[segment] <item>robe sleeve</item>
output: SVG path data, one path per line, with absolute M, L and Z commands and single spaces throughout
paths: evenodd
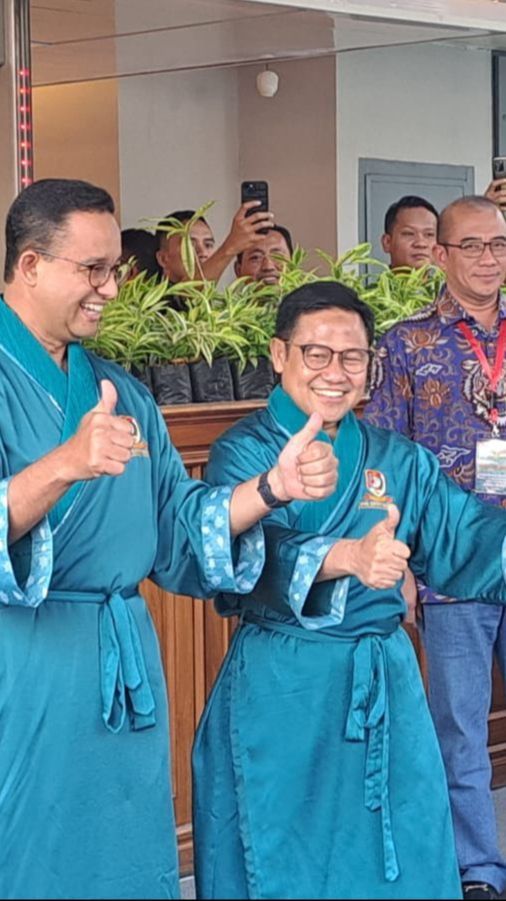
M 2 478 L 2 467 L 0 462 L 0 603 L 7 605 L 38 607 L 47 596 L 53 567 L 53 545 L 51 528 L 46 517 L 25 536 L 13 545 L 8 544 L 9 519 L 8 502 L 8 492 L 9 478 Z
M 303 627 L 309 629 L 327 628 L 342 622 L 344 616 L 349 584 L 349 578 L 316 582 L 316 578 L 326 555 L 336 541 L 336 537 L 300 531 L 291 527 L 289 507 L 275 509 L 262 520 L 264 529 L 266 554 L 265 565 L 250 595 L 250 599 L 259 605 L 268 607 L 284 615 L 294 615 Z M 265 447 L 255 439 L 255 448 L 243 446 L 232 438 L 221 438 L 212 448 L 205 478 L 212 484 L 224 483 L 235 485 L 256 475 L 261 471 L 273 467 L 277 455 L 266 455 Z
M 402 326 L 397 326 L 385 335 L 379 343 L 374 364 L 370 397 L 363 414 L 364 420 L 376 426 L 392 430 L 409 437 L 413 435 L 413 400 L 412 379 L 405 347 L 402 338 Z
M 441 471 L 437 458 L 429 451 L 419 445 L 415 445 L 418 457 L 416 493 L 414 503 L 414 511 L 416 522 L 414 535 L 406 540 L 412 550 L 409 567 L 431 588 L 439 593 L 464 600 L 471 599 L 506 604 L 505 576 L 506 572 L 506 510 L 483 502 L 470 492 L 464 491 Z
M 191 479 L 187 474 L 180 456 L 168 438 L 166 426 L 160 413 L 156 409 L 157 451 L 158 456 L 153 489 L 158 497 L 158 546 L 150 578 L 168 591 L 201 597 L 213 597 L 219 590 L 242 593 L 251 591 L 264 565 L 264 542 L 262 526 L 258 524 L 235 539 L 230 534 L 230 500 L 233 487 L 211 487 L 200 481 Z

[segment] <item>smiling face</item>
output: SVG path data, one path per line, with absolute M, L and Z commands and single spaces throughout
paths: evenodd
M 88 270 L 79 264 L 101 264 L 112 267 L 119 261 L 121 253 L 120 230 L 113 216 L 107 212 L 75 212 L 69 215 L 62 229 L 57 232 L 47 251 L 54 256 L 45 255 L 32 248 L 28 248 L 20 255 L 14 285 L 24 284 L 29 300 L 24 306 L 24 321 L 51 352 L 56 348 L 64 349 L 68 343 L 95 335 L 105 305 L 116 297 L 118 289 L 113 272 L 101 288 L 91 288 Z M 6 296 L 12 290 L 7 286 Z
M 390 257 L 390 264 L 392 268 L 404 267 L 419 268 L 433 261 L 433 253 L 436 243 L 437 221 L 435 215 L 424 207 L 401 208 L 397 214 L 390 232 L 382 236 L 382 248 Z
M 284 236 L 279 232 L 273 229 L 254 247 L 244 251 L 236 264 L 235 269 L 237 277 L 247 276 L 254 281 L 261 281 L 267 284 L 278 284 L 281 272 L 282 264 L 275 256 L 280 256 L 290 259 L 290 251 Z
M 300 409 L 309 415 L 318 411 L 323 417 L 325 430 L 334 435 L 337 424 L 349 410 L 353 409 L 364 395 L 367 378 L 367 367 L 360 373 L 350 374 L 344 370 L 337 356 L 333 356 L 332 361 L 324 369 L 315 371 L 305 365 L 300 345 L 315 344 L 328 347 L 335 351 L 369 348 L 365 326 L 358 313 L 333 307 L 326 310 L 304 314 L 299 317 L 288 343 L 275 337 L 271 344 L 271 353 L 275 371 L 280 374 L 282 386 Z
M 435 253 L 435 261 L 445 272 L 449 290 L 462 305 L 477 308 L 495 302 L 500 288 L 506 278 L 506 257 L 495 258 L 489 246 L 485 247 L 484 252 L 478 258 L 467 258 L 459 248 L 438 244 Z M 456 209 L 445 224 L 443 240 L 451 244 L 457 244 L 470 239 L 480 239 L 485 242 L 506 237 L 506 223 L 502 214 L 499 210 L 491 206 L 489 209 L 467 208 Z

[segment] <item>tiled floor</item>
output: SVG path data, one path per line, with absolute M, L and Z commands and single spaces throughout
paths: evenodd
M 500 846 L 502 851 L 506 858 L 506 788 L 502 788 L 494 791 L 494 799 L 496 807 Z M 193 877 L 188 877 L 181 880 L 181 893 L 183 899 L 195 899 L 195 889 Z M 506 894 L 501 897 L 506 899 Z

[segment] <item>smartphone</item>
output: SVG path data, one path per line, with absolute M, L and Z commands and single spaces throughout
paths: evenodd
M 252 208 L 247 212 L 247 216 L 257 212 L 268 212 L 269 208 L 268 193 L 268 183 L 265 181 L 243 181 L 241 184 L 241 204 L 255 200 L 260 201 L 260 205 Z
M 493 157 L 492 162 L 492 166 L 493 180 L 504 178 L 506 178 L 506 157 L 501 157 Z

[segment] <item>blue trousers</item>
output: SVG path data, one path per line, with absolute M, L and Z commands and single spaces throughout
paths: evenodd
M 487 748 L 488 730 L 487 720 L 491 703 L 493 658 L 495 653 L 504 678 L 506 671 L 506 612 L 505 607 L 471 601 L 453 603 L 425 604 L 423 608 L 423 638 L 427 659 L 429 683 L 429 702 L 439 740 L 447 774 L 456 839 L 457 854 L 462 881 L 489 882 L 500 893 L 506 888 L 506 863 L 498 849 L 496 820 L 491 788 L 491 766 Z

